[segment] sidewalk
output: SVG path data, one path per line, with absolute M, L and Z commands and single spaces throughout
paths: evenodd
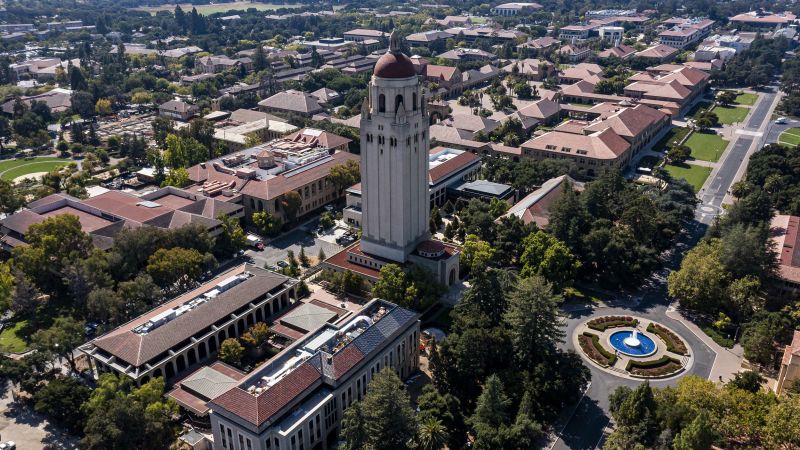
M 716 343 L 695 324 L 682 316 L 683 315 L 671 305 L 666 312 L 667 317 L 671 318 L 678 321 L 688 329 L 710 349 L 715 352 L 716 356 L 708 378 L 712 381 L 717 382 L 721 379 L 726 382 L 734 378 L 735 374 L 739 372 L 741 368 L 743 359 L 743 349 L 737 344 L 731 349 L 724 348 Z

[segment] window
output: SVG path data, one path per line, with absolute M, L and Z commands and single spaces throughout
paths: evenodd
M 220 426 L 220 432 L 222 440 L 222 447 L 226 449 L 228 448 L 227 445 L 227 441 L 225 433 L 225 428 L 221 423 Z
M 417 103 L 418 98 L 417 97 L 417 92 L 413 93 L 412 100 L 413 104 L 412 107 L 413 111 L 416 111 L 417 109 Z
M 400 106 L 403 102 L 403 96 L 401 95 L 397 95 L 395 99 L 395 113 L 398 111 Z
M 379 99 L 379 112 L 384 113 L 385 111 L 385 96 L 384 94 L 380 94 Z

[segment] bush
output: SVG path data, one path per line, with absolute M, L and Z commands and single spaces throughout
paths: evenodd
M 629 360 L 626 367 L 627 371 L 634 375 L 650 377 L 658 377 L 668 375 L 676 372 L 682 368 L 680 361 L 665 355 L 656 360 L 645 361 Z
M 639 321 L 629 316 L 607 316 L 591 320 L 587 324 L 588 327 L 597 331 L 604 331 L 610 328 L 623 327 L 627 326 L 630 327 L 635 327 Z
M 688 355 L 688 350 L 684 342 L 676 334 L 662 326 L 654 323 L 650 323 L 647 328 L 648 332 L 658 335 L 665 344 L 668 351 L 682 355 Z
M 720 332 L 713 328 L 709 326 L 705 326 L 700 329 L 711 338 L 715 342 L 719 345 L 726 348 L 732 348 L 734 345 L 734 341 L 730 338 L 721 334 Z
M 579 338 L 579 342 L 584 352 L 594 361 L 604 366 L 612 366 L 616 361 L 616 356 L 601 346 L 599 336 L 585 331 Z

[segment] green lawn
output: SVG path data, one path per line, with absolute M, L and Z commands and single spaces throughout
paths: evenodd
M 712 110 L 718 117 L 721 124 L 731 124 L 739 122 L 742 122 L 749 112 L 749 108 L 737 107 L 732 107 L 718 106 Z
M 750 106 L 754 105 L 758 98 L 758 94 L 748 93 L 743 93 L 736 96 L 735 103 L 737 104 Z
M 28 343 L 26 342 L 31 332 L 28 321 L 25 320 L 14 323 L 8 323 L 0 334 L 0 351 L 7 352 L 13 352 L 18 353 L 28 350 Z
M 596 105 L 592 104 L 574 103 L 569 103 L 570 106 L 572 106 L 580 108 L 584 108 L 588 109 L 593 107 Z
M 37 172 L 47 172 L 68 165 L 72 160 L 50 157 L 44 158 L 37 158 L 30 160 L 11 160 L 0 162 L 0 178 L 7 181 L 11 181 L 18 177 Z
M 656 151 L 666 151 L 675 145 L 683 139 L 690 131 L 690 129 L 685 127 L 672 127 L 664 136 L 661 140 L 654 145 L 653 150 Z
M 204 15 L 208 15 L 216 13 L 224 13 L 233 10 L 247 10 L 253 8 L 259 11 L 269 11 L 284 8 L 295 8 L 303 5 L 297 4 L 276 4 L 255 2 L 239 1 L 240 2 L 213 4 L 193 5 L 189 3 L 179 4 L 184 11 L 189 12 L 193 7 L 197 9 L 197 12 Z M 159 12 L 164 11 L 173 12 L 177 4 L 166 4 L 166 5 L 132 8 L 137 10 L 149 12 L 151 15 L 155 15 Z
M 726 149 L 728 142 L 717 135 L 712 133 L 704 133 L 694 132 L 685 143 L 691 148 L 691 156 L 696 159 L 713 162 L 717 162 Z
M 696 192 L 699 192 L 703 185 L 706 179 L 710 174 L 712 169 L 708 167 L 699 166 L 688 164 L 678 166 L 670 164 L 665 166 L 666 171 L 674 178 L 682 178 L 689 182 L 694 188 Z
M 795 145 L 800 145 L 800 128 L 791 128 L 784 131 L 779 137 L 779 142 L 784 144 Z

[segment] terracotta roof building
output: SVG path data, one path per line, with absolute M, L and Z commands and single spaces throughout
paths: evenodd
M 39 102 L 44 102 L 50 109 L 54 113 L 60 113 L 69 110 L 72 106 L 71 101 L 72 91 L 67 89 L 56 88 L 41 94 L 30 96 L 24 96 L 20 97 L 21 102 L 29 107 L 34 101 Z M 11 99 L 2 104 L 2 112 L 7 115 L 13 115 L 14 109 L 15 99 Z
M 152 226 L 160 228 L 177 228 L 184 225 L 195 224 L 206 228 L 211 236 L 215 236 L 222 232 L 222 223 L 216 218 L 221 214 L 237 218 L 243 217 L 243 206 L 216 200 L 181 189 L 173 187 L 166 187 L 140 196 L 114 190 L 83 200 L 61 193 L 53 194 L 28 204 L 26 208 L 3 219 L 0 223 L 0 229 L 3 235 L 0 239 L 4 248 L 8 249 L 22 245 L 27 245 L 25 237 L 31 225 L 40 223 L 48 218 L 64 214 L 70 214 L 78 217 L 83 231 L 89 234 L 97 248 L 108 249 L 113 245 L 114 238 L 122 229 L 144 226 Z
M 599 52 L 597 56 L 602 59 L 617 58 L 624 60 L 630 59 L 634 57 L 636 50 L 634 47 L 622 44 Z
M 622 107 L 615 113 L 590 122 L 575 120 L 566 121 L 551 131 L 534 138 L 522 144 L 523 155 L 539 160 L 548 159 L 566 159 L 572 161 L 578 167 L 585 170 L 590 177 L 611 168 L 619 169 L 625 167 L 634 155 L 659 138 L 668 128 L 671 122 L 669 115 L 644 105 L 638 105 L 634 107 Z
M 787 26 L 796 21 L 796 16 L 788 11 L 781 13 L 776 13 L 761 11 L 753 11 L 740 14 L 727 19 L 735 24 L 741 24 L 753 27 L 757 27 L 774 28 L 780 26 Z
M 785 290 L 791 292 L 796 292 L 800 291 L 800 217 L 785 215 L 777 215 L 772 219 L 770 233 L 772 241 L 778 254 L 778 269 L 777 273 L 781 287 Z
M 165 303 L 121 326 L 94 339 L 79 349 L 86 354 L 98 373 L 111 372 L 127 375 L 138 384 L 146 383 L 150 378 L 163 377 L 169 382 L 211 358 L 226 338 L 241 336 L 246 330 L 257 322 L 264 322 L 296 301 L 296 280 L 249 264 L 244 264 L 228 270 L 217 277 Z
M 574 180 L 567 175 L 563 175 L 558 177 L 550 179 L 543 183 L 541 187 L 532 192 L 511 207 L 502 217 L 515 216 L 522 220 L 525 225 L 535 223 L 540 229 L 545 227 L 549 224 L 550 209 L 553 205 L 562 195 L 565 189 L 570 188 L 577 190 L 582 190 L 583 184 Z
M 800 330 L 795 330 L 793 336 L 791 343 L 785 347 L 777 380 L 775 387 L 775 393 L 780 394 L 788 390 L 800 377 Z
M 288 138 L 278 139 L 230 154 L 189 168 L 189 178 L 197 184 L 188 190 L 227 202 L 242 205 L 244 209 L 244 216 L 249 220 L 254 212 L 265 211 L 286 221 L 288 212 L 281 203 L 285 194 L 293 190 L 301 196 L 302 203 L 296 215 L 300 217 L 319 209 L 343 195 L 328 178 L 332 167 L 344 164 L 349 160 L 358 161 L 358 156 L 344 152 L 332 153 L 325 145 L 344 145 L 345 138 L 335 137 L 320 130 L 307 129 Z
M 259 102 L 258 105 L 262 111 L 287 114 L 295 114 L 306 117 L 310 117 L 317 113 L 324 111 L 324 109 L 319 103 L 319 99 L 309 94 L 291 89 L 280 92 Z
M 243 378 L 238 384 L 209 402 L 211 426 L 217 448 L 270 449 L 326 448 L 334 441 L 345 410 L 365 395 L 370 382 L 380 371 L 390 367 L 404 379 L 417 369 L 419 362 L 419 322 L 417 313 L 377 299 L 370 302 L 356 315 L 336 324 L 326 324 L 296 342 Z
M 679 52 L 677 48 L 662 44 L 656 44 L 644 50 L 635 53 L 635 57 L 659 63 L 668 61 L 675 57 Z
M 193 104 L 179 100 L 171 100 L 159 105 L 159 116 L 166 117 L 176 120 L 183 121 L 187 121 L 196 116 L 199 115 L 200 111 L 199 107 Z
M 542 81 L 556 73 L 556 69 L 554 64 L 548 61 L 538 59 L 529 58 L 511 62 L 502 68 L 503 72 L 518 74 L 535 81 Z

